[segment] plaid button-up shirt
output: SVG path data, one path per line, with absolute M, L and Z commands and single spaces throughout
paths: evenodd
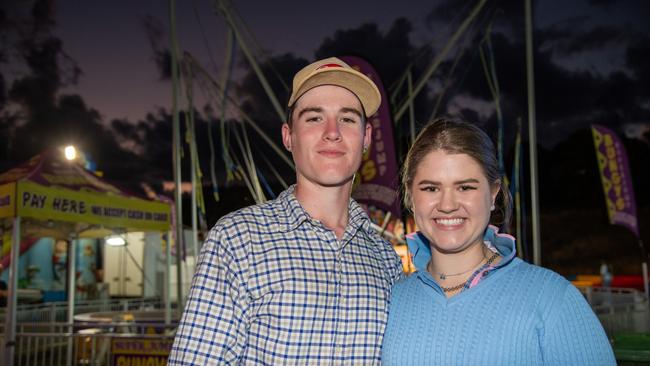
M 367 215 L 357 203 L 349 200 L 349 222 L 341 241 L 318 221 L 310 218 L 295 198 L 292 186 L 273 201 L 245 208 L 223 217 L 211 231 L 203 247 L 186 306 L 169 359 L 169 365 L 245 364 L 264 365 L 294 364 L 307 365 L 356 365 L 379 364 L 382 339 L 386 324 L 390 287 L 401 274 L 401 262 L 391 246 L 372 229 Z

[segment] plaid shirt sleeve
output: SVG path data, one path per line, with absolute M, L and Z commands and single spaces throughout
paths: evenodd
M 241 235 L 228 235 L 228 225 L 224 224 L 225 219 L 212 229 L 202 249 L 198 265 L 193 280 L 186 306 L 178 328 L 168 361 L 169 365 L 235 364 L 241 356 L 246 340 L 246 327 L 245 314 L 247 294 L 243 278 L 242 262 L 245 258 L 245 245 L 242 244 Z

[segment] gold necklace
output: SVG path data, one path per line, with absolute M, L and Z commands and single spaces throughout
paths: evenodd
M 448 277 L 452 277 L 462 275 L 467 273 L 479 267 L 486 258 L 484 252 L 482 251 L 483 256 L 482 257 L 477 264 L 462 272 L 451 274 L 446 274 L 442 272 L 434 272 L 431 266 L 432 262 L 430 261 L 428 267 L 429 271 L 438 276 L 441 280 L 445 280 Z
M 440 286 L 446 294 L 448 292 L 453 292 L 458 290 L 464 287 L 467 283 L 469 279 L 464 282 L 454 286 L 450 287 L 449 287 Z M 487 261 L 483 267 L 486 267 L 492 264 L 494 261 L 499 255 L 498 253 L 494 253 Z

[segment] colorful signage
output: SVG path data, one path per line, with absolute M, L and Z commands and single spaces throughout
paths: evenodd
M 395 152 L 391 117 L 388 105 L 388 99 L 379 76 L 371 65 L 359 57 L 347 56 L 340 58 L 345 62 L 370 78 L 377 85 L 382 97 L 382 102 L 377 112 L 367 120 L 373 127 L 373 137 L 371 145 L 363 157 L 360 169 L 357 173 L 360 181 L 351 195 L 360 203 L 370 206 L 374 206 L 392 213 L 393 217 L 397 218 L 401 217 L 401 208 L 398 193 L 398 171 Z
M 56 187 L 47 187 L 27 181 L 17 183 L 16 208 L 16 215 L 44 220 L 55 220 L 102 225 L 108 227 L 129 228 L 147 231 L 168 231 L 170 223 L 169 206 L 165 203 L 115 195 L 108 193 L 99 193 L 79 191 L 73 191 Z
M 112 339 L 111 349 L 113 357 L 113 366 L 163 366 L 167 364 L 167 360 L 173 343 L 173 338 L 159 339 L 133 338 L 117 339 Z
M 610 223 L 619 225 L 629 228 L 638 238 L 639 234 L 636 212 L 636 207 L 629 166 L 625 149 L 621 142 L 614 132 L 605 127 L 597 125 L 592 125 L 592 131 L 598 164 L 606 202 L 609 219 Z

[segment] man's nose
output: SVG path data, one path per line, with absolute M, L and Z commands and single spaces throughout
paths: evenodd
M 341 139 L 340 127 L 336 118 L 332 117 L 328 117 L 325 123 L 324 139 L 331 141 L 337 141 Z

